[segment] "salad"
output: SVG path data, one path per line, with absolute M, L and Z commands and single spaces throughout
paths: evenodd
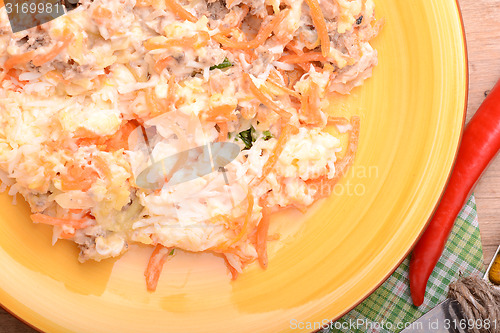
M 267 266 L 266 242 L 278 240 L 280 235 L 268 233 L 270 214 L 287 206 L 304 210 L 318 199 L 327 196 L 352 163 L 357 149 L 360 125 L 359 117 L 339 118 L 328 104 L 336 94 L 347 94 L 371 75 L 378 55 L 369 43 L 381 29 L 384 20 L 375 20 L 373 0 L 80 0 L 78 7 L 65 15 L 32 29 L 12 33 L 4 7 L 0 11 L 0 180 L 11 196 L 20 193 L 31 206 L 33 222 L 53 225 L 53 243 L 62 238 L 75 242 L 80 248 L 79 261 L 101 260 L 122 255 L 134 242 L 150 245 L 155 248 L 145 271 L 148 290 L 155 291 L 164 262 L 178 250 L 196 252 L 210 251 L 223 257 L 234 279 L 249 264 L 257 260 L 263 268 Z M 340 135 L 348 136 L 348 145 L 343 148 Z M 336 135 L 325 129 L 336 126 Z

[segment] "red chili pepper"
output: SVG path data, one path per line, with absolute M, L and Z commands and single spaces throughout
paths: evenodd
M 491 91 L 468 124 L 464 131 L 454 167 L 448 185 L 436 210 L 424 233 L 413 250 L 410 262 L 409 276 L 411 293 L 414 305 L 418 306 L 423 303 L 427 281 L 440 257 L 456 218 L 477 181 L 489 163 L 500 149 L 500 80 Z

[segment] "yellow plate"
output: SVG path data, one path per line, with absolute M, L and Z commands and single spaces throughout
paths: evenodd
M 1 217 L 0 226 L 0 303 L 15 314 L 39 329 L 51 332 L 217 332 L 284 332 L 290 330 L 291 320 L 317 322 L 338 317 L 357 304 L 378 286 L 407 254 L 424 227 L 439 198 L 453 163 L 462 128 L 466 96 L 467 67 L 463 32 L 457 4 L 453 0 L 425 1 L 375 0 L 377 17 L 385 17 L 386 25 L 374 44 L 379 53 L 379 64 L 371 78 L 347 99 L 338 101 L 337 112 L 360 114 L 362 123 L 359 153 L 354 168 L 335 190 L 336 195 L 318 204 L 304 216 L 290 211 L 276 218 L 272 228 L 284 234 L 281 240 L 270 245 L 270 266 L 265 272 L 256 265 L 250 266 L 236 282 L 231 282 L 221 259 L 208 255 L 179 253 L 166 265 L 155 294 L 146 292 L 143 274 L 151 249 L 137 247 L 118 260 L 96 263 L 78 264 L 76 247 L 63 240 L 52 247 L 50 228 L 29 222 L 27 205 L 21 201 L 14 207 L 7 195 L 0 196 Z

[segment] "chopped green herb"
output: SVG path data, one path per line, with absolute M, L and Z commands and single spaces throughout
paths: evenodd
M 266 130 L 267 131 L 263 131 L 264 139 L 266 141 L 273 137 L 270 131 Z
M 210 70 L 218 69 L 222 69 L 227 68 L 232 66 L 232 64 L 226 57 L 223 62 L 217 65 L 212 66 L 211 65 Z
M 238 134 L 239 138 L 243 141 L 245 145 L 245 149 L 249 149 L 252 147 L 253 143 L 255 140 L 255 134 L 254 136 L 255 130 L 253 126 L 252 126 L 247 130 L 243 131 Z
M 170 253 L 169 254 L 169 255 L 173 255 L 175 250 L 176 249 L 172 249 Z

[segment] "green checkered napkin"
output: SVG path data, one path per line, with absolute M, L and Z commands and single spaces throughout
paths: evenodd
M 409 289 L 408 274 L 409 258 L 405 259 L 392 275 L 372 294 L 363 302 L 332 325 L 334 329 L 325 329 L 319 332 L 325 333 L 338 332 L 375 333 L 387 333 L 398 332 L 403 329 L 397 326 L 413 322 L 441 302 L 446 299 L 448 285 L 462 275 L 480 274 L 484 271 L 483 256 L 478 224 L 475 200 L 473 194 L 460 213 L 445 248 L 444 252 L 430 278 L 427 287 L 426 297 L 423 305 L 418 308 L 413 306 Z

